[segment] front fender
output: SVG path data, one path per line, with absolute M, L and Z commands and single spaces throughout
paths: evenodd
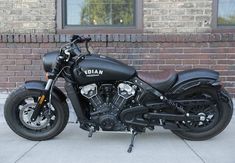
M 45 87 L 47 82 L 45 81 L 39 81 L 35 80 L 33 81 L 26 81 L 24 85 L 25 88 L 29 90 L 38 90 L 42 92 L 46 91 L 45 90 Z M 61 101 L 65 101 L 67 97 L 66 96 L 58 87 L 54 86 L 53 91 L 53 92 Z
M 219 73 L 215 71 L 207 69 L 193 69 L 191 70 L 183 71 L 178 74 L 178 80 L 170 90 L 170 92 L 175 93 L 179 93 L 186 90 L 202 85 L 209 85 L 215 87 L 220 87 L 219 78 Z

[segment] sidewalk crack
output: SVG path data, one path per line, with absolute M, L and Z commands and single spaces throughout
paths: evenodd
M 40 143 L 40 141 L 35 144 L 29 149 L 18 158 L 15 162 L 16 163 L 18 162 L 27 154 L 35 147 Z
M 204 159 L 190 146 L 186 141 L 187 140 L 182 139 L 183 141 L 195 155 L 204 163 L 206 163 Z

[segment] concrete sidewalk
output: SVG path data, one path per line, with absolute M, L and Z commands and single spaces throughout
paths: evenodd
M 124 133 L 95 133 L 91 139 L 87 137 L 87 132 L 81 130 L 78 125 L 70 123 L 62 133 L 52 140 L 40 142 L 35 142 L 26 140 L 14 134 L 4 122 L 0 123 L 0 163 L 54 163 L 52 162 L 60 163 L 89 163 L 93 162 L 100 163 L 121 163 L 119 162 L 128 163 L 144 163 L 142 162 L 151 163 L 234 163 L 235 161 L 234 149 L 235 143 L 235 129 L 234 118 L 231 123 L 223 133 L 212 139 L 205 141 L 194 142 L 182 140 L 170 132 L 170 131 L 159 128 L 155 131 L 140 135 L 137 136 L 133 152 L 130 154 L 126 152 L 130 141 L 130 134 Z
M 137 136 L 133 152 L 130 154 L 126 152 L 130 142 L 130 134 L 126 133 L 95 133 L 91 139 L 87 137 L 87 132 L 80 129 L 78 124 L 70 123 L 75 121 L 75 117 L 72 111 L 71 112 L 70 122 L 62 133 L 52 140 L 40 142 L 34 142 L 22 138 L 13 133 L 9 128 L 3 118 L 3 104 L 0 104 L 0 163 L 54 163 L 89 163 L 93 162 L 100 163 L 133 163 L 185 163 L 235 163 L 235 119 L 234 115 L 233 118 L 226 130 L 216 137 L 206 141 L 201 141 L 195 142 L 182 140 L 168 130 L 165 130 L 159 127 L 154 131 L 149 132 Z

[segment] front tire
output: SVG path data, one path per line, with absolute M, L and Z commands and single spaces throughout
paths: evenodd
M 38 90 L 28 90 L 22 86 L 11 93 L 8 97 L 5 103 L 4 108 L 4 113 L 5 119 L 10 128 L 17 134 L 22 137 L 30 140 L 37 141 L 47 140 L 52 138 L 56 136 L 63 131 L 68 121 L 69 113 L 67 103 L 64 101 L 60 101 L 58 97 L 54 94 L 52 94 L 52 106 L 49 112 L 49 104 L 46 102 L 40 114 L 35 122 L 31 122 L 30 118 L 31 118 L 33 110 L 36 105 L 39 96 L 41 96 L 41 92 Z
M 211 87 L 198 87 L 196 88 L 188 91 L 182 94 L 180 98 L 183 99 L 188 99 L 192 98 L 196 96 L 205 96 L 205 98 L 211 97 L 211 100 L 216 101 L 216 108 L 214 108 L 214 114 L 211 119 L 211 124 L 207 125 L 208 126 L 203 126 L 200 128 L 196 128 L 189 131 L 179 130 L 172 130 L 173 133 L 180 137 L 184 139 L 195 141 L 207 140 L 217 135 L 223 131 L 226 128 L 230 121 L 232 117 L 233 113 L 233 106 L 232 101 L 227 91 L 222 88 L 221 90 L 216 90 L 215 88 Z

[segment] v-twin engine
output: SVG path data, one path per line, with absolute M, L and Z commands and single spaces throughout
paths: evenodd
M 92 120 L 105 131 L 122 131 L 126 129 L 126 128 L 121 122 L 118 118 L 119 111 L 124 109 L 126 104 L 129 99 L 135 95 L 136 91 L 136 87 L 135 85 L 131 86 L 130 84 L 124 83 L 119 83 L 117 87 L 111 84 L 104 84 L 99 87 L 95 84 L 93 84 L 87 85 L 81 88 L 81 94 L 88 99 L 90 104 L 92 108 L 90 111 L 90 115 Z

